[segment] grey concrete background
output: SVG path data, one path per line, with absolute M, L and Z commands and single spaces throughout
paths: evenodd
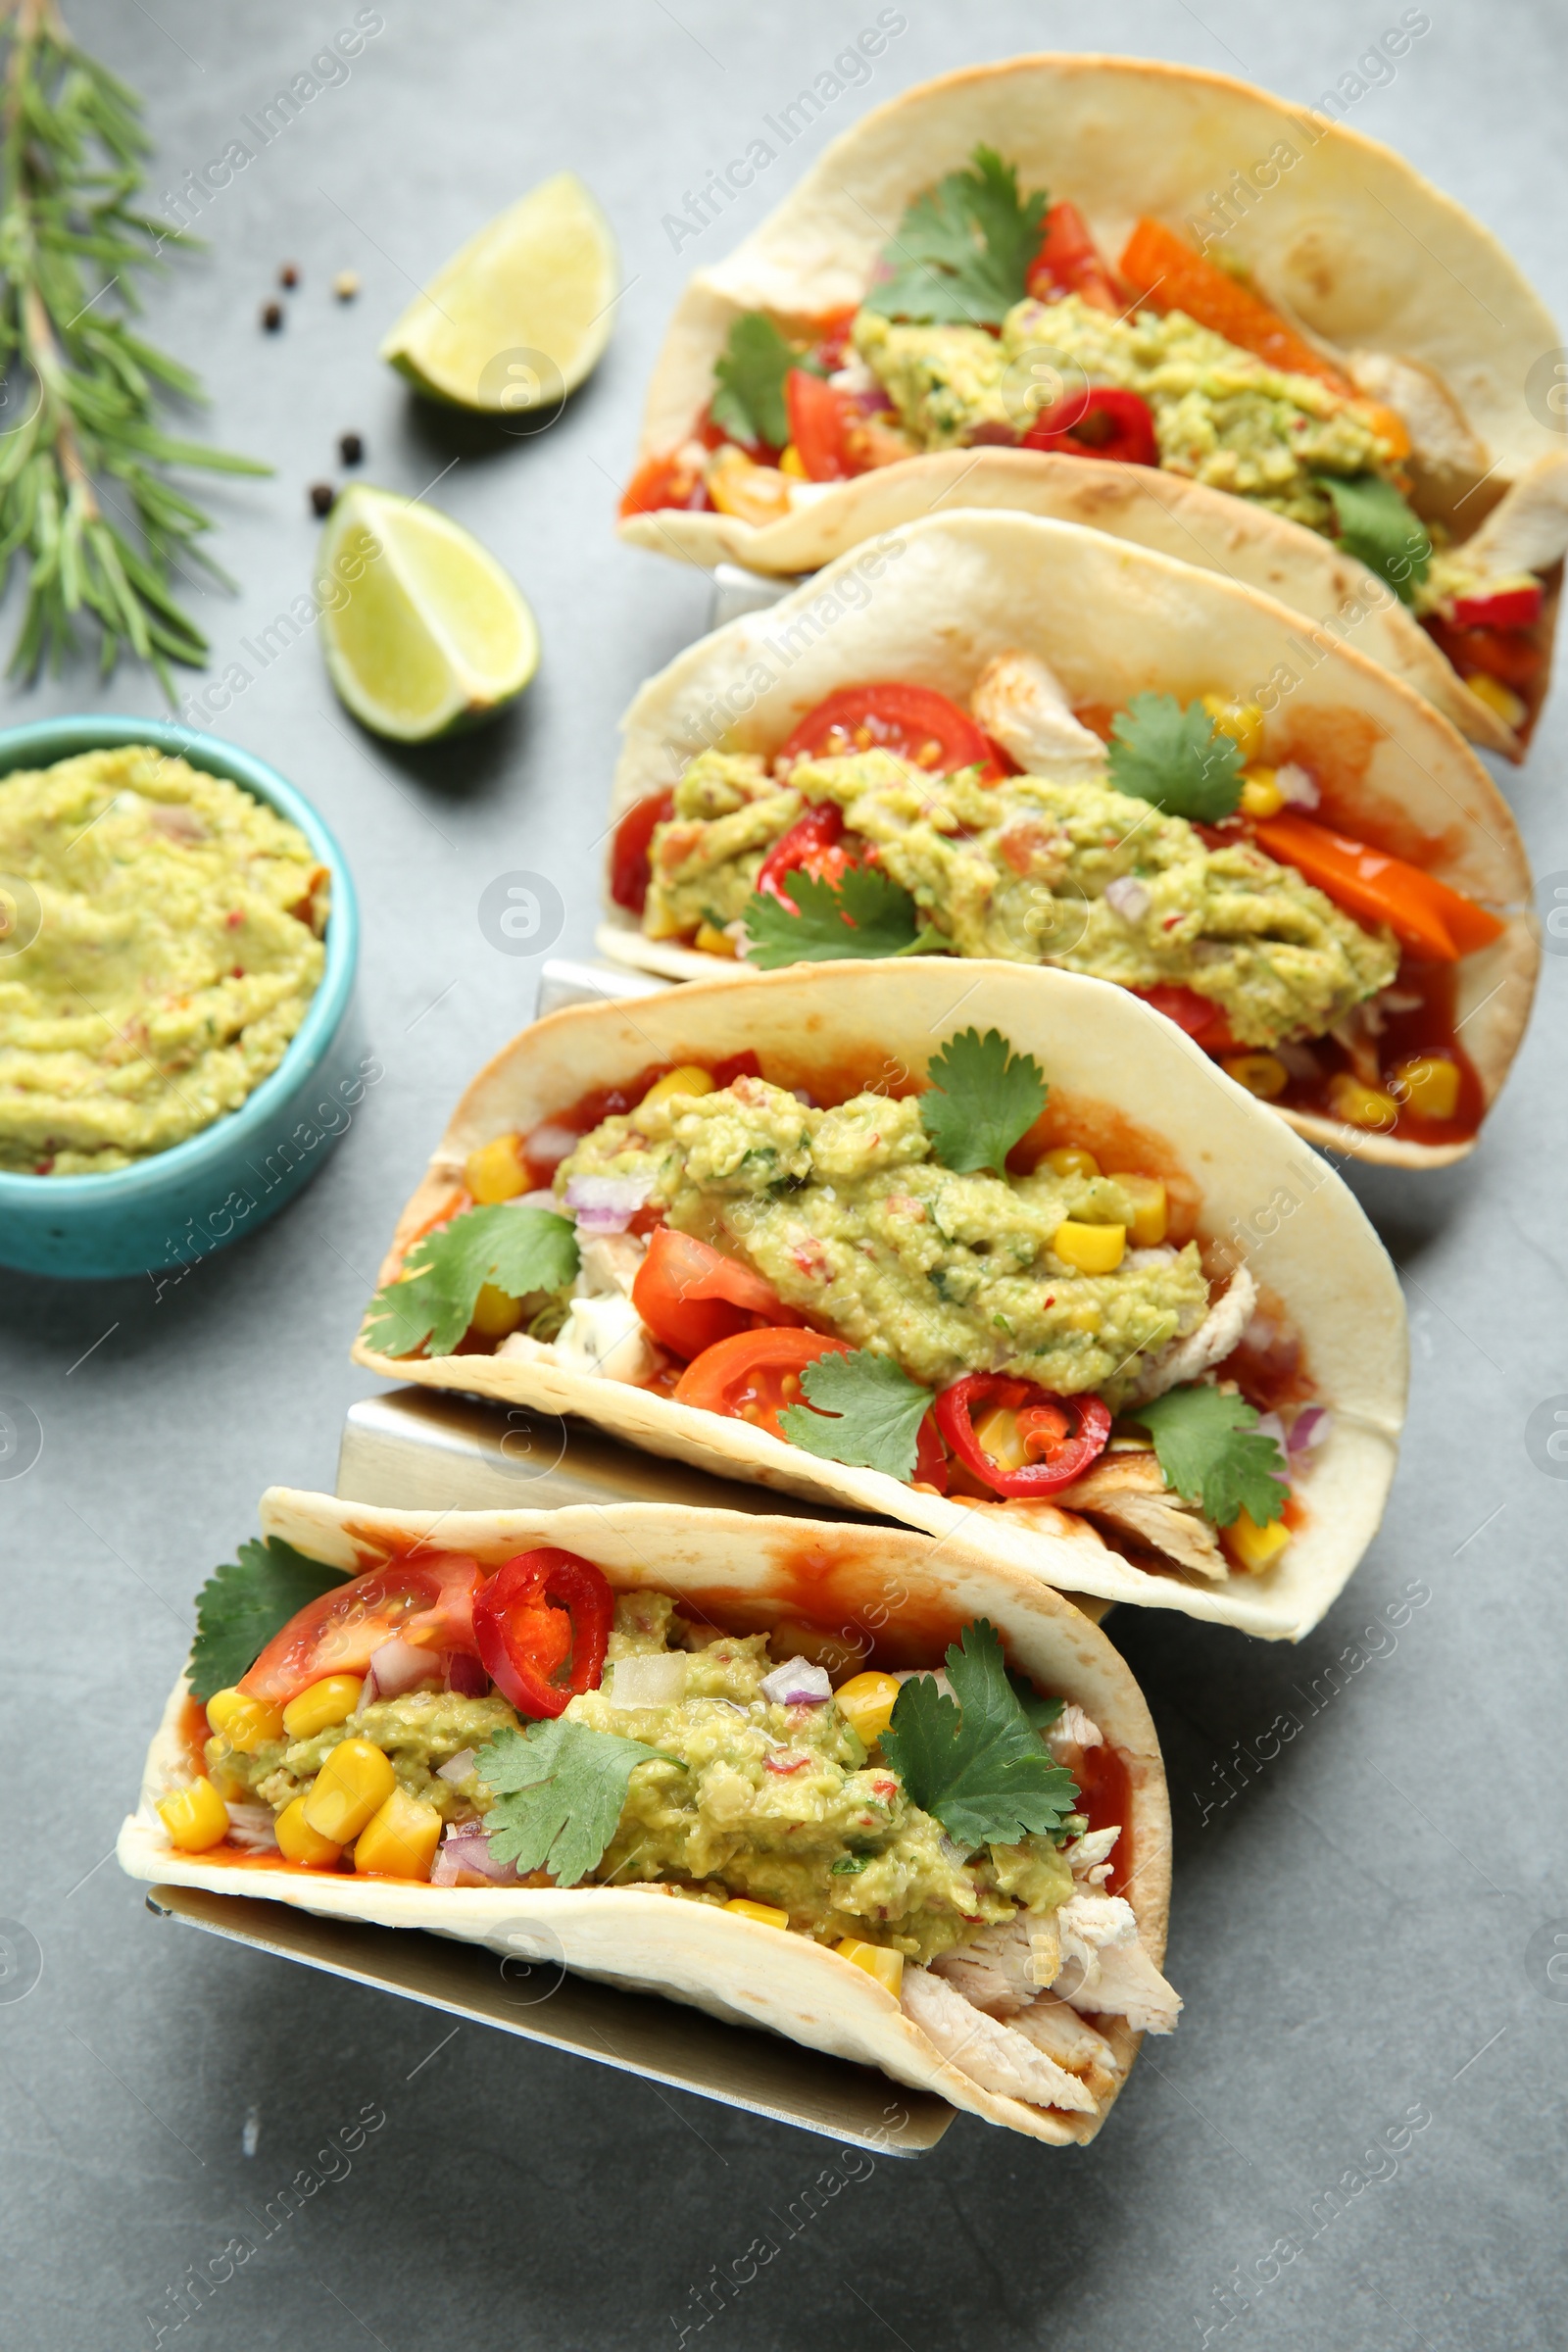
M 588 946 L 615 718 L 638 681 L 702 627 L 705 583 L 611 538 L 646 372 L 683 273 L 776 201 L 805 155 L 870 102 L 944 68 L 1035 46 L 1085 44 L 1081 10 L 914 1 L 872 77 L 678 257 L 661 220 L 877 14 L 870 0 L 753 11 L 716 0 L 610 0 L 574 9 L 384 0 L 384 30 L 208 211 L 210 247 L 151 293 L 150 330 L 205 371 L 216 438 L 273 461 L 275 480 L 217 491 L 220 556 L 243 586 L 201 605 L 219 674 L 305 584 L 316 539 L 305 497 L 346 427 L 367 437 L 367 479 L 431 495 L 509 564 L 538 610 L 545 663 L 524 708 L 488 736 L 417 757 L 365 739 L 336 704 L 308 636 L 251 680 L 219 724 L 312 795 L 345 843 L 366 906 L 363 1006 L 386 1074 L 327 1169 L 282 1220 L 156 1298 L 147 1282 L 70 1290 L 0 1276 L 0 1388 L 23 1394 L 43 1426 L 42 1457 L 1 1490 L 6 1768 L 0 1905 L 37 1940 L 42 1979 L 0 1984 L 5 2341 L 32 2352 L 194 2343 L 238 2348 L 672 2346 L 702 2318 L 692 2292 L 766 2231 L 780 2248 L 707 2339 L 755 2346 L 1019 2346 L 1536 2347 L 1562 2343 L 1562 2086 L 1568 2017 L 1562 1645 L 1563 1474 L 1544 1448 L 1564 1358 L 1564 962 L 1548 956 L 1532 1034 L 1480 1153 L 1446 1176 L 1356 1181 L 1407 1278 L 1415 1361 L 1411 1425 L 1388 1521 L 1347 1598 L 1300 1650 L 1268 1647 L 1166 1616 L 1112 1621 L 1160 1721 L 1178 1832 L 1170 1972 L 1189 2003 L 1175 2039 L 1151 2045 L 1097 2146 L 1058 2155 L 961 2119 L 933 2156 L 852 2180 L 828 2145 L 466 2027 L 219 1944 L 153 1920 L 108 1857 L 206 1573 L 247 1531 L 269 1481 L 330 1487 L 342 1411 L 368 1386 L 346 1349 L 386 1235 L 458 1087 L 530 1013 L 537 967 L 488 946 L 475 910 L 493 876 L 521 866 L 553 877 L 567 906 L 564 949 Z M 434 265 L 520 189 L 566 164 L 585 174 L 615 222 L 629 283 L 606 363 L 555 430 L 529 445 L 473 432 L 421 410 L 374 360 L 376 337 Z M 1567 164 L 1554 114 L 1568 69 L 1568 20 L 1547 6 L 1432 0 L 1430 27 L 1349 119 L 1403 151 L 1498 232 L 1562 317 Z M 355 14 L 351 3 L 213 11 L 182 0 L 66 0 L 75 29 L 147 94 L 159 190 L 212 155 Z M 1308 13 L 1142 0 L 1093 12 L 1103 46 L 1243 73 L 1301 101 L 1333 85 L 1401 13 L 1392 0 L 1322 0 Z M 1568 869 L 1560 696 L 1523 774 L 1504 776 L 1542 875 Z M 335 2175 L 184 2321 L 175 2292 L 304 2168 Z M 97 707 L 157 710 L 149 682 L 82 673 L 2 699 L 6 716 Z M 279 337 L 256 322 L 285 258 L 304 270 Z M 368 2106 L 386 2119 L 350 2160 L 319 2153 Z M 839 2186 L 792 2235 L 785 2216 L 825 2165 Z M 365 279 L 357 305 L 334 305 L 326 281 L 346 266 Z

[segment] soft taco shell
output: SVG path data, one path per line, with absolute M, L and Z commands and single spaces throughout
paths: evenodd
M 658 1589 L 689 1601 L 728 1630 L 762 1631 L 786 1616 L 875 1632 L 877 1662 L 892 1666 L 935 1665 L 968 1620 L 983 1615 L 999 1628 L 1012 1662 L 1045 1690 L 1077 1702 L 1122 1753 L 1129 1773 L 1132 1866 L 1126 1887 L 1144 1945 L 1157 1968 L 1164 1958 L 1170 1885 L 1170 1810 L 1155 1730 L 1130 1670 L 1103 1635 L 1056 1592 L 970 1548 L 906 1533 L 661 1505 L 582 1506 L 551 1511 L 407 1513 L 274 1487 L 262 1498 L 261 1529 L 351 1576 L 412 1547 L 474 1556 L 488 1568 L 542 1541 L 593 1558 L 617 1590 Z M 122 1826 L 117 1858 L 131 1877 L 283 1901 L 322 1915 L 430 1931 L 505 1953 L 546 1957 L 588 1975 L 662 1995 L 883 2071 L 970 2112 L 1055 2145 L 1092 2139 L 1130 2069 L 1141 2038 L 1119 2018 L 1099 2021 L 1114 2054 L 1116 2083 L 1094 2115 L 1052 2112 L 984 2090 L 943 2057 L 886 1990 L 829 1948 L 722 1911 L 640 1888 L 462 1888 L 320 1874 L 267 1859 L 217 1861 L 173 1849 L 155 1811 L 159 1800 L 189 1779 L 188 1686 L 181 1675 L 148 1752 L 138 1808 Z
M 654 1064 L 710 1063 L 750 1048 L 773 1082 L 840 1100 L 878 1080 L 897 1093 L 923 1083 L 929 1058 L 960 1028 L 993 1026 L 1044 1066 L 1063 1136 L 1163 1176 L 1201 1241 L 1244 1254 L 1263 1293 L 1276 1298 L 1301 1337 L 1305 1365 L 1335 1422 L 1298 1493 L 1308 1517 L 1274 1570 L 1214 1585 L 1151 1571 L 1107 1547 L 1085 1519 L 1047 1504 L 991 1506 L 950 1500 L 876 1472 L 824 1462 L 746 1422 L 701 1411 L 640 1389 L 562 1368 L 549 1348 L 524 1340 L 520 1353 L 391 1359 L 358 1341 L 354 1359 L 387 1376 L 588 1419 L 634 1446 L 782 1492 L 897 1519 L 1066 1591 L 1176 1610 L 1271 1639 L 1300 1639 L 1329 1608 L 1373 1537 L 1392 1478 L 1404 1405 L 1406 1350 L 1402 1298 L 1388 1255 L 1343 1180 L 1160 1016 L 1118 988 L 1050 969 L 914 958 L 900 963 L 820 965 L 558 1011 L 521 1034 L 469 1085 L 402 1220 L 378 1279 L 392 1280 L 416 1238 L 453 1211 L 468 1152 L 501 1133 L 525 1132 L 596 1088 L 624 1082 Z
M 649 388 L 638 463 L 686 440 L 712 392 L 712 368 L 738 314 L 757 307 L 802 324 L 863 300 L 879 255 L 909 202 L 987 142 L 1017 167 L 1021 184 L 1074 202 L 1112 260 L 1141 215 L 1201 241 L 1218 192 L 1248 181 L 1222 251 L 1250 271 L 1261 293 L 1333 356 L 1382 355 L 1434 374 L 1454 413 L 1451 456 L 1416 482 L 1416 505 L 1463 537 L 1532 466 L 1561 453 L 1561 440 L 1531 413 L 1524 390 L 1533 366 L 1561 342 L 1555 324 L 1520 270 L 1489 231 L 1386 146 L 1232 77 L 1165 63 L 1100 56 L 1037 55 L 962 70 L 905 92 L 834 140 L 792 191 L 728 257 L 695 273 L 679 302 Z M 863 504 L 863 478 L 821 488 L 788 520 L 758 531 L 725 516 L 673 510 L 622 520 L 623 538 L 705 564 L 725 557 L 765 571 L 805 568 L 836 555 L 869 528 L 910 521 L 948 489 L 943 461 L 921 457 L 890 470 L 902 478 Z M 1314 535 L 1253 508 L 1281 573 L 1272 591 L 1314 620 L 1329 620 L 1323 570 L 1298 543 Z M 1515 753 L 1512 736 L 1430 648 L 1446 680 L 1441 706 L 1477 740 Z M 1020 507 L 1059 514 L 1048 477 L 1007 451 L 987 462 L 1001 485 L 1013 473 Z M 1365 642 L 1419 685 L 1416 624 L 1400 613 Z M 1156 497 L 1126 510 L 1121 527 L 1168 550 L 1170 521 Z M 1343 558 L 1365 595 L 1372 575 Z
M 1184 703 L 1212 690 L 1262 705 L 1268 764 L 1299 760 L 1321 780 L 1325 819 L 1419 864 L 1506 919 L 1502 936 L 1459 964 L 1455 1016 L 1489 1109 L 1508 1073 L 1528 1020 L 1541 955 L 1529 860 L 1510 810 L 1481 762 L 1431 704 L 1377 663 L 1256 590 L 1101 532 L 1012 513 L 960 511 L 928 518 L 849 553 L 767 612 L 744 615 L 688 648 L 639 691 L 626 714 L 612 792 L 612 824 L 636 801 L 667 787 L 701 749 L 772 752 L 804 713 L 839 687 L 882 678 L 921 683 L 964 704 L 985 664 L 1009 648 L 1035 653 L 1057 674 L 1074 708 L 1113 711 L 1142 690 L 1173 694 Z M 1434 1167 L 1467 1155 L 1474 1141 L 1434 1146 L 1360 1130 L 1324 1115 L 1288 1109 L 1279 1114 L 1315 1143 L 1385 1164 Z M 737 965 L 673 943 L 650 940 L 610 899 L 598 945 L 616 960 L 677 979 L 736 972 Z

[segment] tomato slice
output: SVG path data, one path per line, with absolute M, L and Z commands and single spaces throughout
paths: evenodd
M 485 1576 L 477 1561 L 464 1555 L 445 1555 L 424 1560 L 397 1559 L 319 1595 L 279 1630 L 237 1685 L 245 1694 L 281 1706 L 316 1682 L 335 1673 L 365 1673 L 375 1650 L 394 1637 L 436 1653 L 444 1650 L 478 1655 L 473 1625 L 473 1597 Z
M 1232 1050 L 1235 1043 L 1222 1007 L 1197 992 L 1177 984 L 1157 984 L 1153 987 L 1130 991 L 1174 1023 L 1208 1052 L 1218 1053 Z
M 702 472 L 675 452 L 647 460 L 634 473 L 623 494 L 619 508 L 621 517 L 672 508 L 699 511 L 711 507 Z
M 631 1298 L 640 1317 L 659 1344 L 689 1361 L 734 1334 L 750 1331 L 760 1319 L 772 1326 L 788 1325 L 795 1319 L 761 1276 L 701 1241 L 664 1225 L 654 1230 L 647 1254 L 633 1284 Z
M 580 1555 L 548 1545 L 514 1557 L 483 1584 L 473 1603 L 472 1618 L 479 1655 L 492 1680 L 518 1711 L 535 1719 L 562 1715 L 571 1696 L 600 1685 L 613 1614 L 613 1592 L 600 1568 Z
M 1052 205 L 1045 216 L 1043 239 L 1027 275 L 1027 292 L 1041 301 L 1076 292 L 1086 304 L 1120 316 L 1127 307 L 1076 206 L 1064 201 Z
M 791 368 L 786 376 L 784 391 L 791 442 L 811 481 L 831 481 L 845 478 L 851 473 L 844 447 L 845 410 L 839 394 L 820 376 L 805 368 Z
M 674 796 L 670 789 L 641 799 L 620 818 L 613 835 L 611 863 L 611 893 L 613 903 L 632 913 L 642 915 L 651 877 L 650 849 L 654 830 L 673 815 Z
M 1507 630 L 1530 628 L 1540 616 L 1544 596 L 1542 584 L 1538 581 L 1528 585 L 1494 593 L 1455 598 L 1449 617 L 1458 628 L 1479 627 Z
M 770 851 L 758 874 L 757 888 L 798 912 L 784 886 L 788 876 L 798 871 L 836 885 L 847 867 L 857 862 L 853 848 L 843 846 L 844 814 L 837 803 L 825 802 L 810 806 Z
M 775 756 L 781 765 L 802 758 L 840 757 L 872 748 L 885 749 L 934 772 L 946 773 L 990 760 L 990 745 L 981 728 L 957 705 L 934 690 L 899 682 L 879 682 L 838 690 L 804 716 Z
M 855 1352 L 847 1342 L 802 1328 L 765 1328 L 739 1332 L 712 1345 L 688 1365 L 674 1391 L 674 1401 L 730 1417 L 743 1419 L 774 1436 L 783 1437 L 778 1418 L 785 1406 L 804 1401 L 800 1377 L 806 1367 L 826 1354 Z
M 1138 393 L 1109 387 L 1093 387 L 1068 394 L 1053 408 L 1042 410 L 1019 443 L 1026 449 L 1061 452 L 1157 467 L 1159 456 L 1152 412 Z

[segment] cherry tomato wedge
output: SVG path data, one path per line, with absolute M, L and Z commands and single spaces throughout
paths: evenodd
M 777 761 L 843 756 L 872 748 L 885 749 L 934 772 L 948 773 L 974 763 L 986 763 L 991 753 L 987 737 L 972 718 L 956 704 L 934 690 L 904 683 L 880 682 L 840 689 L 805 715 L 778 751 Z
M 845 408 L 839 394 L 820 376 L 805 368 L 791 368 L 786 376 L 784 394 L 791 441 L 810 480 L 829 481 L 846 478 L 850 471 L 844 445 Z
M 613 1593 L 601 1569 L 581 1556 L 551 1545 L 514 1556 L 482 1585 L 473 1604 L 473 1627 L 480 1657 L 493 1682 L 519 1712 L 535 1718 L 560 1716 L 572 1696 L 600 1685 L 613 1614 Z
M 1222 1007 L 1197 992 L 1177 984 L 1158 984 L 1131 992 L 1168 1018 L 1209 1053 L 1231 1051 L 1235 1043 Z
M 1075 292 L 1088 305 L 1118 315 L 1128 307 L 1076 207 L 1065 200 L 1051 206 L 1046 214 L 1042 242 L 1026 277 L 1029 295 L 1046 301 Z
M 1110 1410 L 1093 1394 L 1064 1398 L 1032 1384 L 999 1375 L 973 1375 L 959 1381 L 937 1397 L 934 1408 L 937 1424 L 950 1448 L 975 1476 L 1002 1495 L 1023 1498 L 1045 1495 L 1066 1487 L 1083 1474 L 1104 1449 L 1111 1426 Z M 1019 1468 L 1007 1469 L 980 1444 L 973 1421 L 976 1414 L 989 1406 L 1013 1413 L 1018 1443 L 1027 1458 Z
M 689 1360 L 735 1334 L 750 1331 L 760 1321 L 772 1326 L 787 1325 L 795 1319 L 761 1276 L 701 1241 L 664 1225 L 651 1235 L 649 1250 L 632 1286 L 632 1303 L 653 1337 L 670 1351 Z
M 701 470 L 676 452 L 646 461 L 634 473 L 623 494 L 619 508 L 621 517 L 672 508 L 699 511 L 711 507 Z
M 804 1401 L 800 1377 L 807 1366 L 826 1354 L 855 1352 L 847 1342 L 802 1328 L 760 1328 L 722 1339 L 689 1364 L 674 1391 L 674 1401 L 749 1422 L 776 1437 L 783 1437 L 778 1415 L 786 1406 Z
M 798 912 L 784 886 L 788 875 L 802 870 L 812 878 L 837 884 L 847 867 L 857 862 L 853 848 L 843 846 L 844 814 L 837 803 L 825 802 L 811 806 L 780 839 L 764 861 L 758 875 L 757 888 Z
M 673 815 L 674 792 L 667 790 L 641 798 L 620 819 L 613 835 L 611 864 L 611 893 L 613 903 L 630 912 L 642 915 L 651 878 L 650 849 L 654 830 Z
M 394 1637 L 432 1651 L 432 1672 L 438 1671 L 434 1653 L 447 1650 L 477 1654 L 472 1616 L 473 1597 L 485 1574 L 475 1560 L 463 1555 L 444 1555 L 423 1560 L 396 1559 L 328 1591 L 296 1614 L 270 1641 L 237 1686 L 245 1694 L 280 1706 L 318 1680 L 337 1673 L 365 1673 L 375 1650 Z
M 1051 408 L 1042 410 L 1018 444 L 1028 449 L 1091 456 L 1123 463 L 1158 466 L 1159 457 L 1152 413 L 1147 402 L 1134 392 L 1108 387 L 1087 387 L 1068 394 Z

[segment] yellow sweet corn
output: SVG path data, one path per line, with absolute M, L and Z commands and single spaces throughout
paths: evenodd
M 1331 1107 L 1335 1115 L 1347 1123 L 1373 1130 L 1393 1129 L 1397 1119 L 1397 1104 L 1389 1093 L 1364 1084 L 1348 1073 L 1341 1073 L 1333 1081 L 1329 1090 Z
M 353 1863 L 358 1875 L 373 1875 L 427 1882 L 441 1836 L 441 1816 L 434 1806 L 395 1787 L 358 1835 Z
M 239 1753 L 254 1754 L 265 1744 L 282 1739 L 285 1719 L 278 1708 L 231 1688 L 214 1693 L 207 1706 L 207 1719 L 213 1733 L 226 1741 L 229 1748 Z
M 694 937 L 694 945 L 699 951 L 738 960 L 739 952 L 736 941 L 728 932 L 705 922 L 698 927 Z
M 306 1740 L 351 1717 L 358 1708 L 363 1688 L 362 1678 L 348 1673 L 326 1677 L 309 1686 L 283 1708 L 281 1719 L 283 1731 L 292 1741 Z
M 1437 1120 L 1446 1120 L 1453 1117 L 1457 1104 L 1460 1083 L 1460 1072 L 1457 1064 L 1448 1057 L 1440 1055 L 1421 1055 L 1400 1063 L 1391 1072 L 1389 1091 L 1397 1100 L 1405 1102 L 1421 1116 Z
M 788 1930 L 789 1913 L 785 1910 L 744 1898 L 732 1898 L 723 1905 L 727 1911 L 753 1920 L 761 1925 L 780 1930 Z
M 1076 1220 L 1066 1220 L 1056 1228 L 1050 1247 L 1056 1256 L 1075 1269 L 1090 1274 L 1107 1274 L 1117 1269 L 1125 1252 L 1126 1229 L 1122 1224 L 1090 1225 Z
M 229 1824 L 226 1806 L 210 1780 L 203 1776 L 159 1804 L 158 1809 L 172 1843 L 183 1851 L 201 1852 L 219 1843 L 227 1834 Z
M 1527 707 L 1520 697 L 1501 681 L 1485 673 L 1476 673 L 1463 680 L 1468 689 L 1510 727 L 1517 728 L 1523 724 L 1528 714 Z
M 329 1868 L 335 1866 L 342 1852 L 339 1846 L 311 1828 L 305 1817 L 305 1798 L 296 1796 L 274 1821 L 274 1832 L 279 1849 L 287 1861 L 313 1868 Z
M 1273 1100 L 1284 1092 L 1289 1083 L 1289 1072 L 1283 1061 L 1271 1052 L 1252 1052 L 1226 1056 L 1222 1062 L 1226 1072 L 1250 1093 L 1264 1100 Z
M 804 462 L 794 444 L 790 443 L 785 446 L 779 458 L 778 470 L 794 478 L 809 479 Z
M 1217 730 L 1237 743 L 1242 753 L 1244 769 L 1254 762 L 1262 749 L 1264 714 L 1256 703 L 1240 703 L 1210 692 L 1200 698 L 1201 706 Z
M 1127 1228 L 1128 1239 L 1135 1248 L 1157 1247 L 1165 1241 L 1168 1226 L 1168 1199 L 1165 1185 L 1161 1180 L 1137 1173 L 1111 1172 L 1111 1179 L 1133 1202 L 1133 1218 Z
M 482 1338 L 500 1340 L 519 1328 L 522 1318 L 522 1302 L 496 1286 L 485 1283 L 478 1291 L 470 1320 L 470 1329 Z
M 505 1134 L 469 1152 L 465 1165 L 465 1182 L 476 1204 L 498 1204 L 530 1189 L 530 1179 L 520 1157 L 520 1138 L 514 1134 Z
M 1094 1333 L 1100 1330 L 1102 1320 L 1102 1309 L 1092 1301 L 1085 1301 L 1071 1309 L 1067 1317 L 1068 1328 L 1087 1333 Z
M 1095 1155 L 1087 1151 L 1070 1147 L 1057 1147 L 1046 1152 L 1042 1164 L 1061 1176 L 1079 1176 L 1093 1179 L 1101 1174 L 1100 1164 Z
M 840 1955 L 871 1977 L 897 1999 L 901 1994 L 904 1958 L 901 1953 L 850 1936 L 840 1941 L 835 1948 Z
M 1281 1519 L 1259 1527 L 1244 1508 L 1230 1527 L 1222 1531 L 1225 1546 L 1239 1566 L 1249 1573 L 1259 1573 L 1274 1563 L 1291 1542 L 1290 1531 Z
M 835 1703 L 865 1745 L 870 1747 L 889 1724 L 902 1686 L 894 1675 L 876 1670 L 869 1670 L 854 1677 L 835 1691 Z
M 652 1086 L 637 1106 L 639 1110 L 655 1105 L 678 1095 L 702 1097 L 714 1091 L 713 1081 L 710 1072 L 699 1065 L 689 1064 L 673 1068 Z
M 720 512 L 758 525 L 781 518 L 790 512 L 789 480 L 776 468 L 757 466 L 737 447 L 727 444 L 715 452 L 707 471 L 707 488 L 714 507 Z
M 1285 795 L 1277 784 L 1275 769 L 1263 767 L 1250 770 L 1243 775 L 1240 808 L 1243 813 L 1255 817 L 1268 817 L 1276 814 L 1285 804 Z
M 341 1845 L 356 1838 L 394 1790 L 397 1779 L 385 1754 L 366 1739 L 348 1739 L 331 1749 L 309 1794 L 303 1800 L 305 1823 L 319 1836 Z

